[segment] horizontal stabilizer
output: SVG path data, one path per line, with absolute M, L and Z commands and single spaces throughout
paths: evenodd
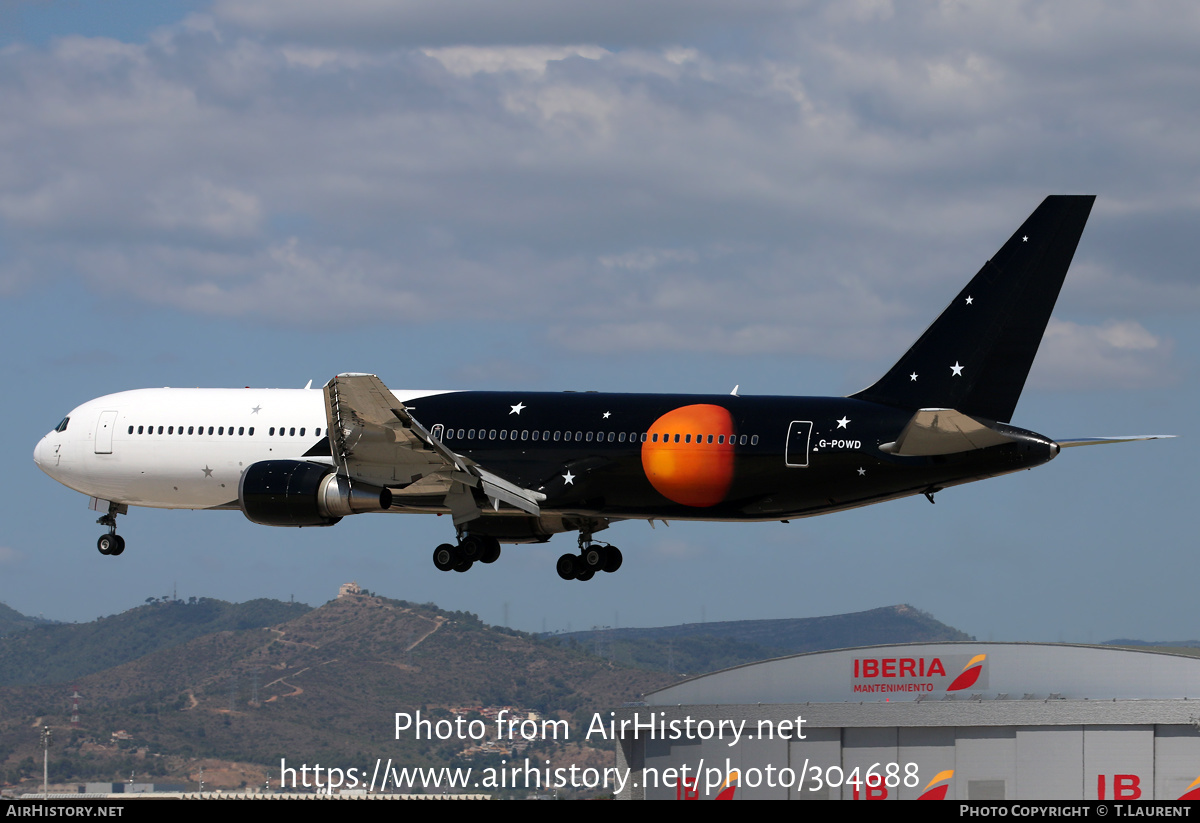
M 1056 441 L 1061 448 L 1065 448 L 1077 446 L 1095 445 L 1124 442 L 1164 439 L 1170 439 L 1176 437 L 1175 435 L 1144 435 L 1140 436 L 1124 436 L 1081 438 L 1060 440 Z
M 951 409 L 921 409 L 911 419 L 894 442 L 882 444 L 879 449 L 885 453 L 901 456 L 927 456 L 960 453 L 1015 442 L 1015 438 L 995 430 L 967 415 Z

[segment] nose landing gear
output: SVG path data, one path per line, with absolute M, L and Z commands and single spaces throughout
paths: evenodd
M 98 539 L 97 544 L 98 551 L 103 555 L 112 556 L 118 556 L 123 553 L 125 546 L 125 539 L 116 533 L 116 516 L 127 512 L 127 506 L 109 501 L 107 513 L 96 520 L 98 524 L 108 527 L 109 531 Z
M 123 553 L 125 546 L 125 538 L 115 533 L 102 535 L 97 542 L 97 546 L 100 553 L 104 555 L 117 556 Z

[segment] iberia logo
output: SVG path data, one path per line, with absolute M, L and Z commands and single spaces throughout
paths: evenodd
M 1180 796 L 1179 800 L 1200 800 L 1200 775 L 1187 787 L 1184 794 Z
M 734 799 L 734 795 L 740 780 L 740 775 L 739 771 L 735 769 L 731 773 L 726 780 L 724 788 L 717 796 L 714 800 L 730 800 Z
M 938 773 L 925 787 L 922 794 L 916 799 L 920 800 L 944 800 L 948 792 L 950 781 L 954 774 L 954 770 L 945 770 Z
M 979 654 L 971 659 L 947 689 L 950 692 L 968 689 L 976 683 L 982 671 L 983 664 L 986 660 L 986 654 Z
M 677 783 L 677 800 L 700 800 L 700 791 L 698 778 L 684 778 Z M 729 774 L 720 793 L 713 800 L 733 800 L 740 778 L 740 772 L 735 768 Z

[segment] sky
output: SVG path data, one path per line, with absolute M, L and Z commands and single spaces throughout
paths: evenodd
M 828 615 L 906 602 L 983 640 L 1079 641 L 1200 638 L 1190 566 L 1197 545 L 1192 525 L 1200 306 L 1195 250 L 1200 202 L 1200 7 L 1186 2 L 804 2 L 800 0 L 462 0 L 286 0 L 95 4 L 3 0 L 0 9 L 0 335 L 5 351 L 0 600 L 25 613 L 82 622 L 164 595 L 328 601 L 347 580 L 386 596 L 474 612 L 486 621 L 532 631 Z M 271 530 L 234 513 L 134 509 L 119 524 L 129 547 L 121 558 L 100 557 L 87 499 L 44 476 L 31 461 L 34 444 L 76 405 L 99 395 L 148 386 L 319 386 L 338 372 L 373 372 L 392 388 L 499 389 L 822 395 L 848 395 L 878 378 L 1048 193 L 1099 196 L 1013 423 L 1053 437 L 1170 433 L 1176 440 L 1069 450 L 1041 469 L 919 497 L 787 524 L 619 523 L 601 536 L 624 550 L 623 570 L 583 583 L 558 580 L 553 562 L 575 539 L 506 548 L 499 562 L 458 575 L 433 569 L 432 548 L 454 536 L 445 518 L 387 514 L 350 517 L 332 529 Z

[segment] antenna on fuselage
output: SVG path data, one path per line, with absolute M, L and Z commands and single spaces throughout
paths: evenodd
M 304 388 L 307 390 L 307 389 L 311 389 L 313 381 L 310 379 Z
M 730 394 L 735 397 L 739 396 L 738 394 L 738 390 L 741 384 L 737 384 L 733 389 Z

